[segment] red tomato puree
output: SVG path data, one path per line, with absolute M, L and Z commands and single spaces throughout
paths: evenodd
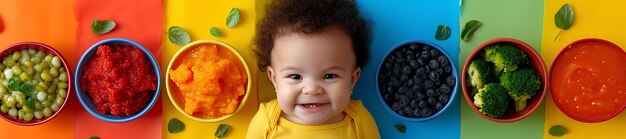
M 626 62 L 624 52 L 620 49 L 604 42 L 594 41 L 588 41 L 575 44 L 577 46 L 568 46 L 567 50 L 563 51 L 553 65 L 553 70 L 551 74 L 551 83 L 553 95 L 555 102 L 564 113 L 571 117 L 577 117 L 574 119 L 605 120 L 611 118 L 617 113 L 622 111 L 626 102 L 626 91 L 623 85 L 626 81 Z
M 155 74 L 149 60 L 141 50 L 135 47 L 130 46 L 106 45 L 102 45 L 97 48 L 97 52 L 94 55 L 87 63 L 83 71 L 84 73 L 81 79 L 82 90 L 89 94 L 93 101 L 99 112 L 104 114 L 109 113 L 116 116 L 129 116 L 139 111 L 145 107 L 149 101 L 157 87 Z

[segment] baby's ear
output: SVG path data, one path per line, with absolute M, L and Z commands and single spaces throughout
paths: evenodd
M 351 82 L 352 88 L 354 88 L 357 80 L 358 80 L 361 74 L 361 69 L 362 68 L 358 67 L 353 71 L 351 78 L 352 76 L 351 80 L 352 78 Z
M 266 72 L 267 70 L 267 75 L 270 80 L 276 89 L 276 83 L 275 78 L 276 74 L 274 72 L 271 66 L 267 66 L 266 69 L 267 67 Z

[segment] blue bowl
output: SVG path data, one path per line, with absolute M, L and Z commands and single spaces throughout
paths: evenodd
M 111 38 L 99 42 L 91 46 L 81 57 L 77 66 L 76 71 L 74 77 L 74 82 L 75 86 L 76 94 L 79 100 L 82 105 L 90 114 L 99 119 L 108 122 L 116 123 L 127 122 L 138 118 L 147 113 L 152 107 L 156 102 L 161 91 L 161 82 L 162 80 L 158 63 L 150 51 L 141 45 L 131 40 L 123 38 Z M 116 116 L 109 114 L 103 114 L 99 112 L 95 106 L 91 97 L 87 93 L 82 91 L 80 80 L 83 74 L 83 67 L 96 52 L 98 47 L 104 44 L 122 44 L 127 45 L 134 46 L 138 48 L 143 51 L 150 61 L 156 75 L 157 81 L 157 87 L 154 93 L 146 107 L 134 114 L 129 116 Z
M 377 69 L 375 77 L 376 81 L 376 87 L 378 95 L 379 102 L 383 105 L 384 109 L 392 115 L 400 119 L 407 121 L 427 121 L 433 119 L 437 117 L 447 110 L 454 101 L 456 97 L 459 84 L 459 80 L 458 76 L 456 63 L 451 57 L 444 49 L 437 45 L 433 43 L 427 41 L 419 40 L 407 40 L 396 45 L 390 49 L 380 61 Z M 440 110 L 428 117 L 409 117 L 401 115 L 394 111 L 385 101 L 380 90 L 379 81 L 379 75 L 385 61 L 387 57 L 397 49 L 401 47 L 412 43 L 425 44 L 430 46 L 446 56 L 451 66 L 451 73 L 456 80 L 454 87 L 450 88 L 451 92 L 448 101 L 441 110 Z

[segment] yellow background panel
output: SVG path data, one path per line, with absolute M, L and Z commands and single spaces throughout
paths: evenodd
M 626 39 L 623 38 L 626 36 L 626 18 L 623 18 L 626 11 L 626 1 L 618 0 L 588 1 L 586 0 L 545 0 L 544 23 L 542 47 L 541 53 L 547 66 L 550 67 L 552 61 L 558 52 L 567 45 L 577 40 L 585 38 L 599 38 L 610 41 L 623 48 L 626 46 Z M 624 129 L 626 129 L 626 114 L 622 113 L 610 120 L 598 123 L 585 123 L 576 121 L 563 114 L 554 104 L 549 95 L 546 99 L 546 120 L 544 128 L 545 133 L 544 138 L 583 138 L 587 139 L 594 138 L 600 138 L 604 139 L 611 138 L 624 138 Z M 574 21 L 571 27 L 563 32 L 556 41 L 553 41 L 559 30 L 555 25 L 554 20 L 555 14 L 564 3 L 568 3 L 572 6 L 574 13 Z M 554 125 L 562 125 L 568 128 L 569 133 L 561 137 L 554 137 L 548 134 L 548 129 Z
M 252 86 L 249 98 L 245 105 L 243 110 L 228 119 L 221 122 L 213 123 L 208 123 L 198 122 L 184 116 L 178 111 L 175 108 L 167 96 L 164 88 L 162 94 L 163 104 L 163 131 L 162 133 L 164 138 L 212 138 L 219 124 L 225 123 L 232 126 L 225 138 L 245 138 L 249 122 L 256 111 L 258 107 L 256 83 L 258 68 L 252 50 L 252 40 L 255 34 L 255 30 L 258 11 L 257 8 L 264 7 L 261 5 L 257 7 L 257 3 L 263 3 L 263 1 L 237 0 L 198 0 L 194 1 L 164 1 L 164 31 L 168 30 L 170 26 L 179 26 L 183 28 L 190 34 L 192 42 L 196 40 L 206 40 L 208 39 L 221 41 L 231 45 L 242 54 L 251 70 Z M 168 40 L 168 36 L 164 33 L 162 38 L 163 50 L 162 54 L 163 62 L 161 63 L 162 73 L 165 76 L 167 65 L 174 54 L 182 47 L 175 45 Z M 238 25 L 233 28 L 226 28 L 226 20 L 227 16 L 233 7 L 237 7 L 241 13 L 241 17 Z M 167 131 L 167 123 L 172 118 L 176 118 L 185 123 L 186 127 L 182 132 L 172 134 Z M 218 27 L 223 37 L 214 37 L 210 35 L 210 27 Z

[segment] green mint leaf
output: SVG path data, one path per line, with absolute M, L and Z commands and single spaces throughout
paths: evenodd
M 35 109 L 36 101 L 33 97 L 27 97 L 26 100 L 27 107 L 29 107 L 31 109 Z
M 396 124 L 395 127 L 399 132 L 404 133 L 406 132 L 406 127 L 402 124 Z
M 100 137 L 96 136 L 92 136 L 88 139 L 100 139 Z
M 215 37 L 221 37 L 221 34 L 218 28 L 216 27 L 212 27 L 210 30 L 211 35 Z
M 231 126 L 227 124 L 220 124 L 217 129 L 214 135 L 217 138 L 221 138 L 225 136 L 225 135 L 229 130 Z
M 11 78 L 8 82 L 8 88 L 12 91 L 19 91 L 19 83 L 20 85 L 19 79 L 15 78 Z
M 560 125 L 556 125 L 552 126 L 549 130 L 549 134 L 553 136 L 559 137 L 562 136 L 567 133 L 567 128 Z
M 169 41 L 177 45 L 182 46 L 186 45 L 186 44 L 190 43 L 190 37 L 188 33 L 182 28 L 177 26 L 173 26 L 169 28 L 168 37 L 169 37 Z
M 109 32 L 113 29 L 115 28 L 116 24 L 114 21 L 110 20 L 100 20 L 94 19 L 94 21 L 91 25 L 91 29 L 93 33 L 97 35 L 101 35 Z
M 23 82 L 19 84 L 19 91 L 25 94 L 30 97 L 36 96 L 34 95 L 33 94 L 34 90 L 34 86 L 32 84 Z
M 448 39 L 450 35 L 450 31 L 448 27 L 448 26 L 443 25 L 439 25 L 437 28 L 435 35 L 435 38 L 440 41 L 446 40 Z
M 230 12 L 227 18 L 226 23 L 228 28 L 231 28 L 235 27 L 238 23 L 240 18 L 240 12 L 238 8 L 233 8 Z
M 555 15 L 555 24 L 557 28 L 561 29 L 555 38 L 554 41 L 558 38 L 563 30 L 566 30 L 570 28 L 574 20 L 574 13 L 572 7 L 568 4 L 567 3 L 563 5 Z
M 468 42 L 471 38 L 476 29 L 481 26 L 481 23 L 479 21 L 475 20 L 472 20 L 467 22 L 462 30 L 461 35 L 461 39 L 466 42 Z
M 183 130 L 184 130 L 185 126 L 184 123 L 183 123 L 179 120 L 175 118 L 173 118 L 169 120 L 168 125 L 168 129 L 169 133 L 177 133 Z

